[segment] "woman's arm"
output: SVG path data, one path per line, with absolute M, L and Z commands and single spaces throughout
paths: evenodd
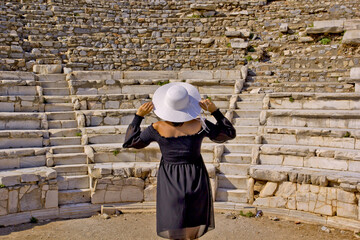
M 225 141 L 233 139 L 236 137 L 236 131 L 231 122 L 226 118 L 224 116 L 211 100 L 207 99 L 205 100 L 200 101 L 200 105 L 204 110 L 208 110 L 215 118 L 217 122 L 216 124 L 211 123 L 210 121 L 206 121 L 206 124 L 209 129 L 207 136 L 213 141 L 219 143 L 225 142 Z
M 126 132 L 125 139 L 123 146 L 123 148 L 137 148 L 137 149 L 146 147 L 147 146 L 154 140 L 151 133 L 149 128 L 145 129 L 142 133 L 140 126 L 141 123 L 144 118 L 144 116 L 151 112 L 153 108 L 153 106 L 152 102 L 148 102 L 140 106 L 135 115 L 133 120 L 129 126 Z

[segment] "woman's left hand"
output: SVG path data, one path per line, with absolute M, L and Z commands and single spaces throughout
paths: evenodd
M 152 111 L 154 106 L 152 102 L 147 102 L 143 104 L 142 104 L 137 111 L 136 115 L 143 117 L 148 114 Z
M 212 113 L 217 110 L 217 108 L 215 104 L 209 99 L 204 99 L 200 101 L 199 104 L 200 105 L 202 109 L 209 111 L 211 113 Z

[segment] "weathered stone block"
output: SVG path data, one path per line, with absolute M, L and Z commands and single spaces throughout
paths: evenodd
M 239 39 L 235 38 L 236 39 L 231 39 L 230 42 L 232 48 L 237 49 L 247 49 L 249 46 L 249 42 L 245 42 L 243 39 Z
M 331 205 L 324 203 L 326 202 L 317 201 L 315 207 L 314 212 L 317 213 L 325 215 L 332 216 L 334 215 L 334 213 L 333 209 Z
M 304 160 L 304 165 L 305 167 L 318 168 L 336 170 L 347 170 L 348 166 L 347 162 L 345 161 L 337 160 L 329 158 L 316 157 L 312 157 Z
M 92 204 L 96 204 L 105 203 L 105 195 L 106 191 L 104 190 L 96 190 L 96 192 L 93 192 L 91 195 L 91 200 Z
M 147 186 L 144 190 L 144 201 L 156 201 L 156 186 L 154 185 L 151 185 Z
M 61 73 L 62 69 L 62 67 L 63 66 L 54 64 L 55 65 L 34 65 L 33 68 L 33 72 L 37 73 L 38 74 L 48 74 Z
M 51 208 L 58 207 L 58 191 L 56 190 L 48 190 L 46 193 L 45 204 L 45 208 Z
M 11 190 L 13 191 L 9 191 L 8 208 L 8 212 L 11 213 L 16 213 L 18 210 L 18 205 L 19 195 L 17 190 Z
M 211 71 L 201 70 L 201 71 L 183 70 L 178 73 L 178 77 L 180 80 L 193 79 L 205 79 L 210 80 L 208 79 L 213 79 L 213 72 Z
M 6 176 L 0 177 L 0 184 L 2 184 L 6 186 L 11 186 L 15 185 L 20 184 L 20 176 L 16 175 L 14 176 Z
M 304 157 L 294 156 L 287 155 L 285 156 L 284 157 L 283 165 L 286 166 L 293 166 L 302 167 L 304 164 Z
M 288 182 L 282 182 L 281 184 L 280 182 L 278 189 L 275 194 L 277 196 L 281 196 L 285 198 L 289 198 L 290 197 L 295 196 L 296 190 L 296 183 Z
M 124 187 L 121 192 L 121 198 L 120 196 L 121 202 L 136 202 L 143 201 L 144 197 L 144 193 L 143 188 L 140 188 L 136 186 L 124 186 Z
M 14 103 L 8 102 L 0 102 L 0 112 L 14 112 Z
M 5 215 L 8 213 L 7 208 L 7 200 L 0 200 L 0 216 Z
M 276 208 L 285 208 L 287 203 L 287 200 L 279 196 L 275 196 L 277 197 L 269 197 L 269 207 Z
M 105 194 L 105 203 L 114 203 L 122 201 L 120 199 L 120 193 L 122 192 L 118 191 L 106 191 Z
M 119 101 L 107 101 L 105 104 L 105 108 L 108 109 L 118 109 L 119 107 L 119 103 L 120 105 Z
M 260 159 L 259 157 L 261 164 L 266 165 L 281 165 L 283 161 L 283 156 L 281 155 L 266 155 L 260 154 Z
M 42 208 L 41 199 L 41 191 L 39 188 L 35 188 L 37 189 L 34 189 L 30 192 L 25 193 L 21 199 L 20 202 L 20 211 L 28 211 Z
M 259 196 L 262 198 L 265 197 L 273 196 L 277 188 L 278 184 L 274 182 L 267 182 L 263 189 L 261 191 Z
M 350 78 L 356 80 L 360 80 L 360 67 L 354 67 L 356 68 L 351 68 L 350 73 Z
M 104 123 L 107 125 L 115 125 L 119 124 L 120 120 L 118 117 L 105 117 L 104 119 Z
M 346 203 L 338 201 L 337 204 L 337 216 L 349 218 L 358 219 L 358 206 L 355 204 Z
M 261 206 L 268 207 L 270 204 L 269 198 L 258 198 L 254 201 L 253 205 L 257 206 Z
M 9 192 L 7 188 L 0 188 L 0 201 L 5 200 L 7 200 L 9 197 Z
M 177 72 L 173 71 L 125 71 L 124 74 L 124 79 L 162 79 L 166 80 L 171 79 L 177 79 Z
M 345 32 L 342 42 L 344 44 L 355 45 L 359 45 L 360 43 L 360 30 L 350 30 Z
M 356 201 L 356 197 L 355 193 L 345 191 L 341 189 L 337 189 L 337 200 L 342 202 L 347 203 L 354 204 Z
M 314 26 L 306 29 L 306 32 L 309 34 L 329 33 L 340 33 L 344 31 L 344 20 L 328 20 L 324 21 L 314 21 Z

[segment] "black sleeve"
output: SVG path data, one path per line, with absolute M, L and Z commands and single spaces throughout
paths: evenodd
M 153 139 L 153 134 L 151 134 L 151 130 L 149 127 L 144 130 L 145 131 L 141 131 L 140 125 L 144 117 L 139 116 L 135 114 L 134 118 L 132 122 L 128 127 L 127 132 L 126 130 L 125 140 L 123 144 L 123 148 L 136 148 L 138 149 L 143 148 L 147 146 L 153 141 L 155 141 L 155 139 Z
M 218 122 L 215 124 L 211 123 L 211 122 L 206 120 L 206 124 L 209 129 L 207 133 L 207 137 L 208 137 L 213 141 L 217 143 L 222 143 L 228 140 L 234 139 L 236 136 L 236 131 L 231 122 L 226 118 L 224 116 L 220 111 L 219 109 L 215 110 L 212 114 Z

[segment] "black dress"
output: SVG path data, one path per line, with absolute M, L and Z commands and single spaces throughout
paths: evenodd
M 215 227 L 213 209 L 213 203 L 210 183 L 207 171 L 201 155 L 201 144 L 204 137 L 208 137 L 213 141 L 219 143 L 232 139 L 236 136 L 236 132 L 233 126 L 223 115 L 218 109 L 212 114 L 217 121 L 216 125 L 206 120 L 207 130 L 202 129 L 198 134 L 176 137 L 162 137 L 151 125 L 141 132 L 140 125 L 143 117 L 136 115 L 127 130 L 125 139 L 124 148 L 143 148 L 149 145 L 153 140 L 159 144 L 162 155 L 157 178 L 157 197 L 156 206 L 157 234 L 162 237 L 173 239 L 198 238 Z

